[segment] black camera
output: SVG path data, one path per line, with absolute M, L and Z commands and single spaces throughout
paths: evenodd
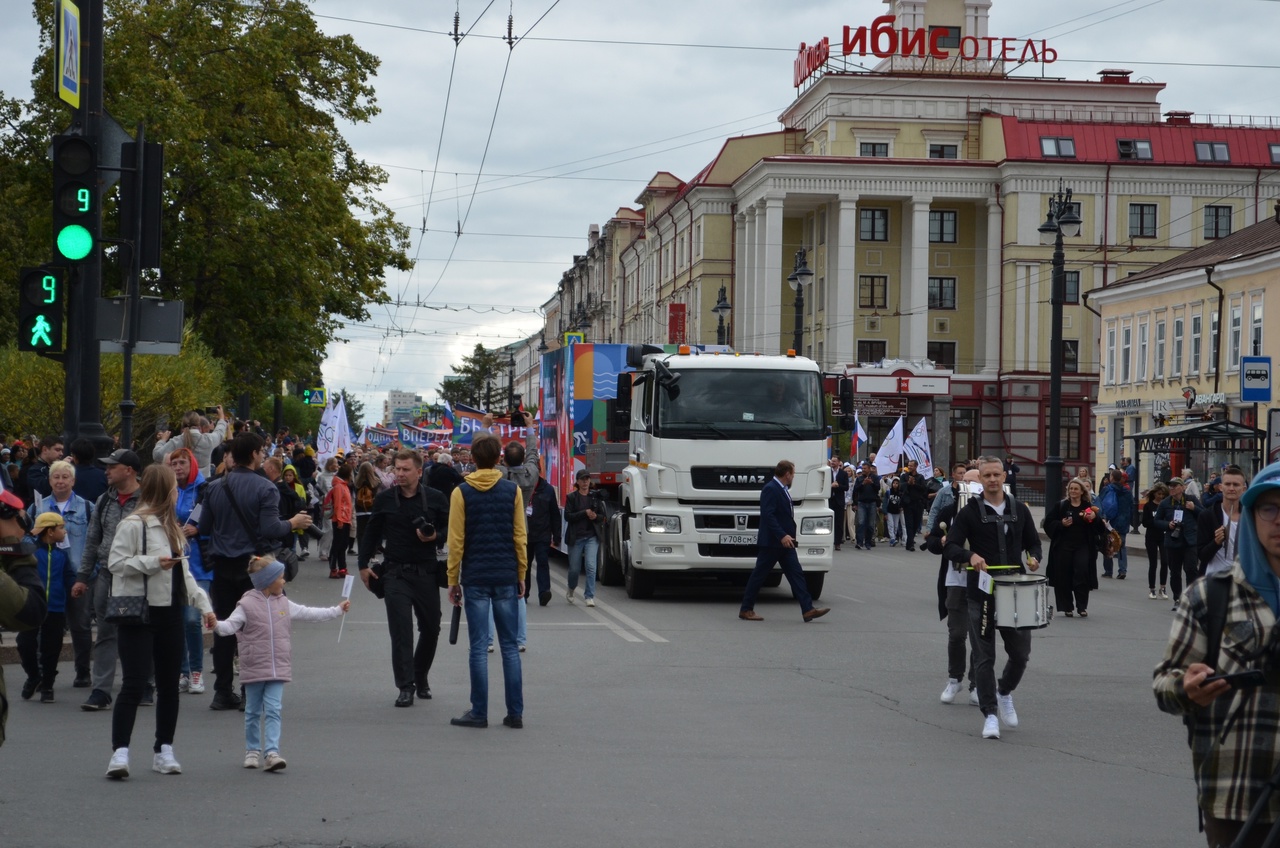
M 426 517 L 420 516 L 413 519 L 412 524 L 414 528 L 420 532 L 424 536 L 429 538 L 436 533 L 434 525 L 428 521 Z

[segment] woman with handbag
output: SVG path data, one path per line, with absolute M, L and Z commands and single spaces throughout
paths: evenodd
M 129 747 L 138 705 L 153 670 L 156 688 L 156 724 L 153 770 L 163 774 L 176 774 L 182 771 L 172 752 L 179 706 L 179 676 L 186 640 L 184 629 L 184 607 L 189 603 L 203 612 L 206 628 L 217 624 L 208 596 L 194 581 L 185 561 L 188 544 L 176 515 L 178 492 L 174 471 L 164 464 L 153 464 L 144 471 L 136 510 L 118 525 L 107 564 L 113 577 L 112 594 L 107 603 L 107 618 L 118 626 L 118 649 L 123 682 L 112 716 L 112 755 L 107 772 L 108 778 L 119 779 L 129 776 Z
M 1046 571 L 1048 579 L 1055 591 L 1058 610 L 1071 618 L 1076 611 L 1081 618 L 1089 616 L 1087 609 L 1090 590 L 1098 588 L 1096 561 L 1107 528 L 1099 511 L 1090 502 L 1085 482 L 1076 477 L 1067 484 L 1067 497 L 1049 509 L 1044 520 L 1044 529 L 1051 540 Z

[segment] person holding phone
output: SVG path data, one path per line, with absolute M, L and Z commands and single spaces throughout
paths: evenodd
M 1280 768 L 1280 674 L 1276 624 L 1280 611 L 1280 462 L 1264 468 L 1240 499 L 1236 550 L 1230 567 L 1191 584 L 1176 612 L 1164 655 L 1154 672 L 1153 687 L 1159 709 L 1181 717 L 1187 726 L 1204 832 L 1209 846 L 1229 846 L 1240 833 L 1255 804 L 1269 792 L 1267 782 Z M 1266 806 L 1244 845 L 1260 845 L 1275 820 L 1273 805 Z M 1217 651 L 1211 643 L 1210 622 L 1220 623 Z
M 157 442 L 153 450 L 153 462 L 163 462 L 168 454 L 180 447 L 185 447 L 192 451 L 196 459 L 198 468 L 207 479 L 212 476 L 211 458 L 214 448 L 222 444 L 225 439 L 229 422 L 221 405 L 207 408 L 212 410 L 209 414 L 216 414 L 219 420 L 211 428 L 207 426 L 207 420 L 199 409 L 190 411 L 183 416 L 181 438 L 171 438 L 172 432 L 167 429 L 157 433 Z
M 1170 563 L 1173 607 L 1176 611 L 1181 598 L 1184 576 L 1188 586 L 1198 575 L 1198 522 L 1200 507 L 1198 500 L 1186 492 L 1186 482 L 1180 478 L 1174 478 L 1169 481 L 1170 496 L 1161 502 L 1154 519 L 1155 526 L 1164 531 L 1165 545 Z

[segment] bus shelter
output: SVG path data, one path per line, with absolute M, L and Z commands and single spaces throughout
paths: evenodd
M 1203 475 L 1205 480 L 1212 479 L 1224 464 L 1239 464 L 1251 479 L 1262 466 L 1266 432 L 1231 420 L 1185 422 L 1163 426 L 1125 437 L 1134 443 L 1134 454 L 1155 454 L 1156 479 L 1166 481 L 1185 467 L 1197 468 Z

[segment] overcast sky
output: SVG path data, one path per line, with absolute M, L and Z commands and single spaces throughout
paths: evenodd
M 477 341 L 491 347 L 520 339 L 542 326 L 536 310 L 551 294 L 574 254 L 584 252 L 589 225 L 606 223 L 619 206 L 630 206 L 657 170 L 689 180 L 710 160 L 728 136 L 778 129 L 777 117 L 793 98 L 792 63 L 797 45 L 829 36 L 837 53 L 843 26 L 865 26 L 887 9 L 880 0 L 650 0 L 641 4 L 579 0 L 459 0 L 463 30 L 472 30 L 456 49 L 451 38 L 455 2 L 386 3 L 316 0 L 311 4 L 323 31 L 348 34 L 383 61 L 375 85 L 382 113 L 370 123 L 345 129 L 358 154 L 389 171 L 382 198 L 413 231 L 410 255 L 417 260 L 413 273 L 390 272 L 386 287 L 393 298 L 439 306 L 524 310 L 511 313 L 375 306 L 368 325 L 344 332 L 346 343 L 332 344 L 323 371 L 329 389 L 345 388 L 366 402 L 369 424 L 378 419 L 387 389 L 412 390 L 431 400 L 442 377 Z M 1061 59 L 1043 70 L 1046 75 L 1091 80 L 1102 67 L 1128 67 L 1137 79 L 1167 82 L 1161 105 L 1208 115 L 1280 115 L 1280 61 L 1275 58 L 1274 33 L 1280 30 L 1280 4 L 1271 0 L 1078 0 L 994 0 L 990 20 L 991 36 L 1047 38 Z M 0 0 L 0 88 L 8 95 L 30 96 L 30 68 L 38 46 L 28 0 Z M 503 40 L 511 11 L 515 36 L 530 35 L 510 50 Z M 1019 75 L 1040 75 L 1040 66 L 1026 66 Z

